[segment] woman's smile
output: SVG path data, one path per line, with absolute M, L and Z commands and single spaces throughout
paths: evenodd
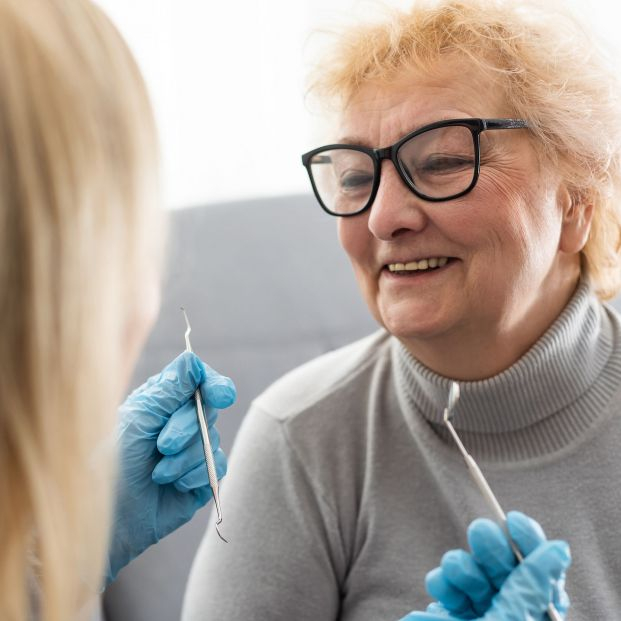
M 408 262 L 400 262 L 390 263 L 383 267 L 380 276 L 380 287 L 385 286 L 392 287 L 397 286 L 413 286 L 424 283 L 441 283 L 439 279 L 446 275 L 449 270 L 453 267 L 458 260 L 454 258 L 444 257 L 430 257 L 432 258 L 416 260 Z

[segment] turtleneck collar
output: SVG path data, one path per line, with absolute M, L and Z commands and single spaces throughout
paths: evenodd
M 593 423 L 621 381 L 621 354 L 613 354 L 613 344 L 618 338 L 618 323 L 593 294 L 587 281 L 582 280 L 566 307 L 540 339 L 513 365 L 499 374 L 483 380 L 459 382 L 461 395 L 452 421 L 471 453 L 490 460 L 530 458 L 560 449 Z M 395 363 L 397 387 L 410 415 L 421 417 L 443 438 L 448 441 L 442 418 L 452 380 L 435 373 L 416 360 L 397 339 L 393 339 L 393 358 Z

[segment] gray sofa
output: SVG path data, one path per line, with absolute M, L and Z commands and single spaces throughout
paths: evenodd
M 252 399 L 283 373 L 320 354 L 377 329 L 358 293 L 349 264 L 337 242 L 335 220 L 324 214 L 311 196 L 291 196 L 282 198 L 248 201 L 173 211 L 167 273 L 160 316 L 138 365 L 133 383 L 137 386 L 183 350 L 185 326 L 180 306 L 185 305 L 193 328 L 191 339 L 194 350 L 215 369 L 233 378 L 238 388 L 238 403 L 221 414 L 218 425 L 224 450 L 229 452 L 237 429 Z M 191 522 L 151 548 L 122 571 L 103 596 L 103 613 L 105 621 L 178 621 L 186 579 L 210 512 L 210 505 L 197 513 Z M 226 492 L 224 486 L 222 504 L 226 520 Z

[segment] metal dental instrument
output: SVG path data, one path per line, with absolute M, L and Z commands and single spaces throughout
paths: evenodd
M 465 461 L 471 476 L 495 515 L 500 522 L 507 535 L 512 549 L 518 561 L 522 562 L 524 558 L 518 547 L 512 540 L 508 531 L 506 514 L 504 512 L 477 464 L 470 454 L 468 453 L 456 432 L 450 420 L 453 411 L 460 397 L 460 391 L 459 386 L 456 382 L 452 382 L 449 393 L 447 406 L 444 410 L 443 420 L 463 457 Z M 562 618 L 551 602 L 546 610 L 550 621 L 563 621 Z
M 219 496 L 219 486 L 213 454 L 208 432 L 208 427 L 205 415 L 205 410 L 199 387 L 195 391 L 194 396 L 204 452 L 205 460 L 208 472 L 209 483 L 212 491 L 217 514 L 217 519 L 215 526 L 218 535 L 224 542 L 229 543 L 220 532 L 219 527 L 222 521 L 222 515 Z M 190 324 L 185 310 L 182 306 L 181 309 L 184 315 L 187 327 L 185 334 L 186 352 L 193 352 L 189 337 L 191 330 Z

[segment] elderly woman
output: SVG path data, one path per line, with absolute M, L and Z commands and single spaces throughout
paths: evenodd
M 382 330 L 293 371 L 256 399 L 238 438 L 225 488 L 230 546 L 223 545 L 209 532 L 198 554 L 186 598 L 185 619 L 241 619 L 391 620 L 428 603 L 423 579 L 447 548 L 464 546 L 467 525 L 475 516 L 490 515 L 441 420 L 452 379 L 460 383 L 461 397 L 453 424 L 505 507 L 517 507 L 538 519 L 549 534 L 570 541 L 574 560 L 568 579 L 573 621 L 617 618 L 621 599 L 621 544 L 616 534 L 621 518 L 621 499 L 614 483 L 620 474 L 621 320 L 605 301 L 621 288 L 619 201 L 621 137 L 617 83 L 581 26 L 570 18 L 519 3 L 447 0 L 431 4 L 420 3 L 382 23 L 349 29 L 323 65 L 314 89 L 339 113 L 331 143 L 302 156 L 319 203 L 337 222 L 339 239 L 351 262 L 364 298 Z

